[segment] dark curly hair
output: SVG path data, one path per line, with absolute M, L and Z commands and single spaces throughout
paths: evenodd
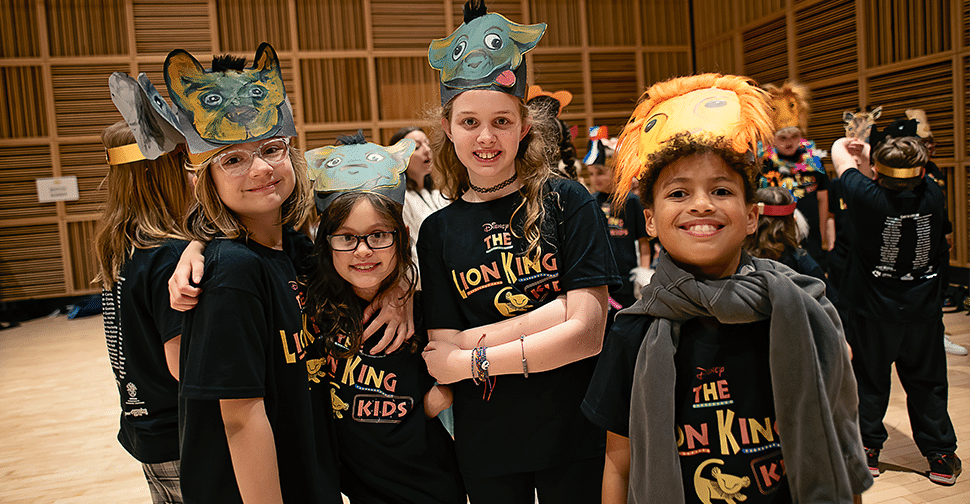
M 410 239 L 402 217 L 402 205 L 378 194 L 363 192 L 350 192 L 338 196 L 322 213 L 313 251 L 313 259 L 317 266 L 311 269 L 307 284 L 307 311 L 321 330 L 324 347 L 329 354 L 343 358 L 357 353 L 362 345 L 363 323 L 363 312 L 352 285 L 340 276 L 333 264 L 333 252 L 327 236 L 335 232 L 347 219 L 357 202 L 367 200 L 381 217 L 397 234 L 394 247 L 398 266 L 381 282 L 377 296 L 381 296 L 404 280 L 408 286 L 405 298 L 413 295 L 415 288 L 416 268 L 410 253 Z M 425 342 L 412 338 L 402 347 L 413 352 L 423 348 Z M 337 345 L 337 337 L 344 334 L 347 338 L 343 345 Z

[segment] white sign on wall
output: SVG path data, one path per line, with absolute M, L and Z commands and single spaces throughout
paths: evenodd
M 77 180 L 77 176 L 70 176 L 45 178 L 36 178 L 36 184 L 39 202 L 44 203 L 60 201 L 75 201 L 79 199 L 79 194 Z

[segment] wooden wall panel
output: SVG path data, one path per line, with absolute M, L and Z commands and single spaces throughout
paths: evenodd
M 305 133 L 306 145 L 306 150 L 329 145 L 335 145 L 337 137 L 340 136 L 356 133 L 356 130 L 350 131 L 350 128 L 343 128 L 345 129 L 321 131 L 309 131 Z M 370 136 L 370 132 L 366 130 L 364 132 L 366 138 Z
M 398 0 L 371 0 L 371 16 L 373 20 L 373 48 L 378 49 L 411 49 L 427 51 L 430 40 L 446 36 L 444 6 L 441 0 L 427 0 L 403 6 Z
M 429 66 L 426 57 L 402 57 L 400 58 L 377 58 L 376 63 L 376 72 L 378 87 L 379 118 L 388 120 L 421 118 L 440 103 L 438 74 Z
M 586 2 L 586 11 L 587 27 L 589 46 L 631 46 L 636 45 L 638 39 L 634 23 L 615 23 L 614 20 L 621 19 L 635 19 L 637 15 L 636 4 L 627 0 L 598 0 Z
M 870 67 L 893 63 L 947 51 L 953 48 L 952 27 L 951 18 L 956 14 L 952 9 L 953 2 L 949 0 L 929 0 L 917 2 L 896 0 L 868 0 L 864 2 L 867 39 L 866 45 L 867 61 Z
M 858 83 L 853 81 L 826 86 L 820 86 L 811 88 L 811 110 L 807 137 L 815 141 L 817 147 L 828 151 L 835 140 L 845 136 L 844 123 L 842 119 L 843 112 L 849 110 L 858 111 Z M 829 159 L 825 159 L 826 164 L 830 172 L 833 168 Z M 834 176 L 834 172 L 829 174 Z
M 75 0 L 45 0 L 47 19 L 47 37 L 51 56 L 82 56 L 123 55 L 128 54 L 128 31 L 124 8 L 125 0 L 86 0 L 82 2 Z
M 42 137 L 49 135 L 49 130 L 45 107 L 46 103 L 46 96 L 43 92 L 43 71 L 41 66 L 27 66 L 23 67 L 0 67 L 0 127 L 0 139 Z
M 626 53 L 609 53 L 607 54 L 597 54 L 590 60 L 591 74 L 591 85 L 593 105 L 597 112 L 621 112 L 629 116 L 641 91 L 637 88 L 636 71 L 636 58 L 634 54 Z
M 149 54 L 168 54 L 173 48 L 173 27 L 178 26 L 178 47 L 186 50 L 192 54 L 212 53 L 212 35 L 210 31 L 207 0 L 169 0 L 163 4 L 147 0 L 133 0 L 133 7 L 136 49 L 138 55 Z M 164 81 L 152 81 L 159 84 Z
M 687 2 L 666 0 L 641 0 L 641 19 L 642 43 L 647 46 L 680 45 L 686 46 L 690 44 L 690 22 Z M 610 22 L 614 22 L 611 18 Z
M 736 1 L 712 0 L 693 0 L 694 24 L 696 43 L 699 47 L 705 46 L 714 38 L 737 29 L 736 18 L 737 10 Z
M 690 75 L 691 71 L 690 63 L 688 54 L 684 52 L 649 52 L 644 54 L 644 76 L 645 88 L 653 84 L 667 79 L 679 76 Z
M 107 85 L 108 76 L 115 71 L 130 72 L 130 66 L 126 64 L 82 65 L 51 65 L 54 102 L 54 108 L 57 124 L 57 135 L 67 137 L 72 136 L 99 135 L 102 129 L 120 119 L 120 115 L 112 103 Z
M 856 48 L 856 21 L 854 0 L 844 0 L 836 2 L 820 3 L 795 12 L 797 76 L 800 81 L 805 82 L 855 74 L 858 70 L 858 56 Z
M 0 149 L 0 200 L 0 220 L 9 220 L 39 217 L 56 218 L 57 214 L 55 203 L 38 204 L 35 179 L 41 177 L 52 177 L 53 171 L 49 145 L 27 146 L 8 147 Z M 6 253 L 0 248 L 0 256 Z
M 296 5 L 299 48 L 303 50 L 365 50 L 367 46 L 363 3 L 338 0 L 297 0 Z
M 108 167 L 105 162 L 105 157 L 103 145 L 99 143 L 71 144 L 63 144 L 59 146 L 62 175 L 66 176 L 73 175 L 77 177 L 80 200 L 65 202 L 65 209 L 68 214 L 93 214 L 99 212 L 106 198 L 106 192 L 99 189 L 104 178 L 107 174 Z
M 762 84 L 771 83 L 780 84 L 788 79 L 789 73 L 787 55 L 787 34 L 785 18 L 778 18 L 763 25 L 744 31 L 742 35 L 743 66 L 746 74 Z
M 577 54 L 566 54 L 544 55 L 538 54 L 533 57 L 532 69 L 534 76 L 534 83 L 547 91 L 568 90 L 573 94 L 573 98 L 569 106 L 564 110 L 564 114 L 581 113 L 585 111 L 586 102 L 584 91 L 585 87 L 582 72 L 582 57 Z
M 735 51 L 733 40 L 729 39 L 703 48 L 698 47 L 696 53 L 696 73 L 712 72 L 736 74 L 740 72 L 735 57 Z
M 741 14 L 740 19 L 742 25 L 746 24 L 783 11 L 785 8 L 786 0 L 737 0 L 739 9 Z
M 216 0 L 217 14 L 217 31 L 220 43 L 219 47 L 222 52 L 236 52 L 246 54 L 251 58 L 260 42 L 269 42 L 279 53 L 293 49 L 290 40 L 291 21 L 289 17 L 287 0 Z
M 578 0 L 534 0 L 530 2 L 531 9 L 530 23 L 542 22 L 546 23 L 548 27 L 539 46 L 548 47 L 568 47 L 581 46 L 583 29 L 580 23 L 581 16 L 580 9 L 580 4 Z
M 301 65 L 302 88 L 304 92 L 305 113 L 304 122 L 310 124 L 331 122 L 364 121 L 370 120 L 372 116 L 372 109 L 367 89 L 364 84 L 368 81 L 366 60 L 362 58 L 345 58 L 343 59 L 316 59 L 302 60 Z
M 36 57 L 40 56 L 39 37 L 37 31 L 36 11 L 33 0 L 6 0 L 0 6 L 0 58 L 15 58 Z
M 69 249 L 71 253 L 72 286 L 77 291 L 83 291 L 96 288 L 92 282 L 98 274 L 98 262 L 92 247 L 96 237 L 96 221 L 86 221 L 82 222 L 68 222 Z
M 867 99 L 872 107 L 883 106 L 882 119 L 876 123 L 882 128 L 895 118 L 906 118 L 904 113 L 907 108 L 921 108 L 926 111 L 936 143 L 936 158 L 954 158 L 953 89 L 953 71 L 950 60 L 869 77 Z
M 49 297 L 67 292 L 66 283 L 63 273 L 63 260 L 57 224 L 27 226 L 0 227 L 0 294 L 0 299 L 6 300 Z

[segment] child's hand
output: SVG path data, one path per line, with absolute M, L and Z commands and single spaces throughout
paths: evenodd
M 424 395 L 424 411 L 427 418 L 433 418 L 452 405 L 453 401 L 453 394 L 451 388 L 448 386 L 436 384 Z
M 470 366 L 472 354 L 470 350 L 461 350 L 458 346 L 442 341 L 430 341 L 422 353 L 430 374 L 441 384 L 450 384 L 470 377 Z
M 382 353 L 389 354 L 395 351 L 414 334 L 413 309 L 413 297 L 409 296 L 402 300 L 408 290 L 404 287 L 398 286 L 375 300 L 367 306 L 363 314 L 363 322 L 366 326 L 362 336 L 362 341 L 366 341 L 381 327 L 387 323 L 382 339 L 371 349 L 372 356 Z M 368 324 L 368 320 L 380 309 L 380 314 Z
M 172 309 L 183 312 L 193 309 L 198 302 L 198 297 L 201 293 L 201 289 L 195 286 L 200 283 L 203 275 L 204 256 L 202 254 L 206 245 L 198 241 L 191 241 L 183 252 L 168 283 L 168 288 L 170 296 L 170 305 Z

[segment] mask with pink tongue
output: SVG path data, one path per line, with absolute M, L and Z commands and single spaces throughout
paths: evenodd
M 470 89 L 487 89 L 500 91 L 522 98 L 526 96 L 526 66 L 524 54 L 536 46 L 546 28 L 546 24 L 525 25 L 517 24 L 496 13 L 488 13 L 483 0 L 470 0 L 463 6 L 464 22 L 450 36 L 432 41 L 429 50 L 429 61 L 432 67 L 440 71 L 441 102 L 443 106 L 456 95 Z

